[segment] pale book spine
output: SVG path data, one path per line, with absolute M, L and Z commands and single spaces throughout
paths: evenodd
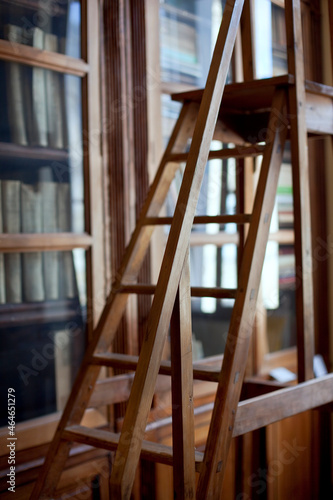
M 57 232 L 57 196 L 56 183 L 52 182 L 39 182 L 39 191 L 41 192 L 42 204 L 42 233 L 52 233 Z M 59 298 L 59 265 L 58 252 L 54 251 L 45 251 L 43 254 L 43 272 L 44 280 L 45 300 L 54 300 Z
M 25 122 L 25 111 L 23 87 L 23 73 L 25 68 L 21 65 L 15 62 L 8 62 L 6 65 L 6 77 L 8 101 L 8 117 L 11 134 L 11 138 L 14 143 L 25 146 L 28 144 L 27 132 Z M 22 39 L 22 28 L 14 25 L 5 25 L 5 36 L 10 42 L 21 43 Z
M 64 149 L 64 128 L 63 123 L 62 86 L 63 76 L 57 72 L 49 70 L 45 71 L 46 87 L 47 122 L 48 126 L 48 145 L 53 148 Z M 57 52 L 58 48 L 58 39 L 56 35 L 45 33 L 44 49 L 50 51 Z
M 56 403 L 58 411 L 62 411 L 65 407 L 71 388 L 72 382 L 71 369 L 72 371 L 71 362 L 71 338 L 69 330 L 61 330 L 54 333 L 55 363 L 55 372 L 56 394 Z
M 25 301 L 30 302 L 42 301 L 45 300 L 43 277 L 42 252 L 28 252 L 23 254 L 22 259 L 23 273 L 22 277 L 23 285 L 23 296 Z M 40 233 L 42 228 L 42 220 L 41 193 L 35 190 L 34 186 L 21 184 L 21 221 L 23 233 Z
M 4 254 L 0 252 L 0 304 L 2 304 L 6 302 L 5 289 L 5 277 L 4 258 Z M 3 228 L 2 205 L 1 180 L 0 181 L 0 233 L 3 233 Z
M 74 298 L 76 295 L 76 284 L 74 266 L 72 251 L 64 251 L 59 253 L 59 273 L 60 295 L 63 298 Z M 59 183 L 57 186 L 57 208 L 58 230 L 61 232 L 71 232 L 71 221 L 70 198 L 70 187 L 68 183 Z
M 3 232 L 6 233 L 20 233 L 21 229 L 20 214 L 20 182 L 12 180 L 3 180 L 1 184 L 2 190 Z M 22 283 L 21 279 L 22 275 L 21 270 L 21 255 L 18 253 L 9 253 L 4 255 L 5 271 L 6 303 L 18 303 L 22 302 Z
M 45 76 L 45 70 L 42 68 L 34 67 L 32 71 L 32 103 L 34 138 L 34 144 L 41 146 L 48 146 L 47 133 L 47 108 Z M 33 30 L 33 46 L 40 49 L 44 49 L 44 32 L 39 28 L 35 27 Z

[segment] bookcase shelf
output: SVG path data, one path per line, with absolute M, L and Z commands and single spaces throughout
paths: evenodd
M 62 149 L 54 149 L 46 147 L 40 147 L 22 146 L 17 144 L 6 142 L 0 142 L 0 158 L 18 158 L 39 160 L 60 161 L 67 161 L 69 156 L 68 154 L 68 150 Z
M 25 326 L 44 323 L 56 323 L 64 321 L 68 322 L 77 318 L 79 309 L 79 304 L 77 299 L 66 299 L 62 300 L 56 300 L 30 303 L 26 302 L 17 304 L 0 304 L 0 328 L 16 327 L 25 325 Z
M 67 232 L 69 233 L 42 233 L 22 234 L 4 233 L 0 234 L 0 252 L 35 252 L 52 250 L 63 251 L 71 250 L 78 248 L 88 249 L 92 246 L 93 240 L 92 236 L 86 233 L 79 234 Z

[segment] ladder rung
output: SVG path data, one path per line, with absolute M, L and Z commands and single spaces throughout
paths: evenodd
M 87 444 L 94 447 L 109 450 L 116 450 L 118 445 L 120 435 L 109 431 L 84 427 L 80 425 L 77 425 L 66 428 L 62 435 L 63 440 Z M 141 458 L 168 465 L 173 465 L 173 458 L 172 447 L 161 444 L 143 440 L 141 452 Z M 196 471 L 199 473 L 203 459 L 203 453 L 196 451 L 195 452 Z
M 213 287 L 191 287 L 191 296 L 200 298 L 205 297 L 218 298 L 216 299 L 228 298 L 235 299 L 237 290 L 235 289 L 228 289 Z M 147 284 L 131 284 L 127 285 L 120 285 L 113 291 L 117 293 L 122 293 L 142 295 L 153 295 L 155 292 L 156 286 Z
M 235 214 L 231 215 L 205 216 L 198 216 L 194 217 L 193 224 L 226 224 L 230 223 L 243 224 L 251 222 L 251 214 Z M 159 225 L 171 225 L 174 217 L 148 217 L 143 221 L 143 225 L 152 225 L 150 226 Z
M 138 356 L 122 354 L 120 353 L 96 353 L 92 359 L 92 364 L 107 366 L 120 369 L 134 371 L 136 370 L 138 362 Z M 217 369 L 216 366 L 203 365 L 201 366 L 194 366 L 193 373 L 193 379 L 214 382 L 218 382 L 220 374 L 220 369 Z M 164 375 L 171 375 L 171 365 L 170 361 L 162 361 L 159 370 L 159 374 Z
M 208 158 L 209 160 L 214 159 L 224 159 L 233 158 L 238 159 L 248 157 L 254 157 L 263 154 L 265 149 L 265 145 L 252 145 L 250 146 L 240 147 L 210 151 Z M 188 158 L 188 153 L 171 153 L 167 158 L 167 162 L 174 162 L 178 163 L 186 162 Z

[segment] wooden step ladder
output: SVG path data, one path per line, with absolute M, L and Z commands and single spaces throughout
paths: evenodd
M 53 498 L 58 481 L 73 442 L 84 443 L 97 447 L 115 451 L 111 476 L 111 494 L 113 499 L 129 499 L 140 457 L 174 466 L 174 486 L 176 498 L 218 499 L 232 436 L 239 435 L 295 413 L 333 400 L 332 376 L 306 383 L 312 376 L 313 336 L 313 308 L 311 270 L 311 234 L 308 229 L 310 215 L 306 149 L 307 133 L 306 99 L 300 33 L 300 0 L 286 0 L 288 37 L 290 46 L 296 47 L 289 59 L 289 76 L 269 80 L 228 86 L 223 96 L 228 69 L 243 6 L 244 0 L 227 0 L 205 91 L 181 95 L 184 104 L 154 180 L 90 345 L 86 354 L 34 490 L 30 499 Z M 299 353 L 299 385 L 244 402 L 239 401 L 255 314 L 261 273 L 284 147 L 287 138 L 291 138 L 294 175 L 295 216 L 300 222 L 295 229 L 297 243 L 296 258 L 303 278 L 298 289 Z M 248 235 L 243 250 L 237 290 L 190 288 L 189 271 L 189 243 L 192 224 L 211 223 L 248 224 Z M 195 212 L 207 158 L 251 157 L 263 155 L 259 181 L 252 213 L 212 217 L 196 217 Z M 231 297 L 235 299 L 221 373 L 202 368 L 193 372 L 191 346 L 192 341 L 190 299 L 191 294 L 196 296 Z M 101 366 L 115 367 L 136 371 L 121 433 L 83 427 L 81 421 L 94 390 Z M 131 293 L 154 294 L 146 332 L 139 358 L 108 352 Z M 171 375 L 172 382 L 173 430 L 173 448 L 144 440 L 145 429 L 154 393 L 158 373 Z M 194 446 L 193 377 L 219 382 L 205 453 L 196 452 Z M 155 227 L 161 224 L 170 224 L 170 230 L 158 280 L 157 286 L 137 284 L 137 277 Z M 236 133 L 247 136 L 247 118 L 256 111 L 256 120 L 251 125 L 252 144 L 245 138 L 243 147 L 210 152 L 210 145 L 214 134 L 219 132 L 220 117 L 229 124 L 236 107 L 244 110 L 244 122 Z M 184 160 L 186 166 L 173 218 L 159 217 L 174 175 Z M 171 363 L 161 361 L 169 326 L 171 324 Z M 316 95 L 331 100 L 330 91 L 316 87 Z M 196 471 L 200 474 L 196 490 Z M 189 153 L 185 148 L 191 138 Z

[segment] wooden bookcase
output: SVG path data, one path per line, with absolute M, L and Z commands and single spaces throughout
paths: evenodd
M 0 317 L 2 368 L 7 371 L 1 377 L 4 394 L 8 387 L 16 388 L 16 465 L 18 498 L 27 498 L 48 442 L 52 436 L 78 367 L 87 341 L 98 318 L 106 294 L 104 218 L 104 185 L 101 140 L 100 72 L 101 50 L 98 42 L 100 31 L 100 8 L 98 0 L 39 2 L 32 0 L 19 0 L 12 2 L 4 0 L 0 7 L 0 57 L 2 113 L 0 127 L 1 192 L 2 196 L 0 247 L 1 282 Z M 97 464 L 93 473 L 83 465 L 88 460 L 109 464 L 105 453 L 96 453 L 84 447 L 76 450 L 68 465 L 61 488 L 76 498 L 80 491 L 92 491 L 99 480 L 101 498 L 107 498 L 107 475 L 100 477 Z M 4 444 L 7 437 L 6 409 L 3 404 L 1 422 L 1 492 L 6 492 L 7 450 Z M 95 424 L 106 424 L 105 414 L 92 410 L 88 417 Z M 16 279 L 16 283 L 13 296 L 8 288 Z M 15 267 L 10 270 L 10 262 L 15 255 Z

